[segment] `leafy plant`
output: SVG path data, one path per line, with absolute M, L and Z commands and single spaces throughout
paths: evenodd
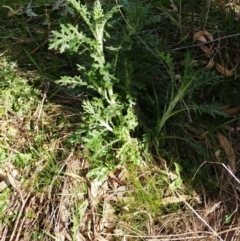
M 0 106 L 0 116 L 7 115 L 7 112 L 13 112 L 20 117 L 22 117 L 28 113 L 30 108 L 31 109 L 38 103 L 34 97 L 39 96 L 39 92 L 28 84 L 28 80 L 24 78 L 19 77 L 16 73 L 16 63 L 7 63 L 6 59 L 2 59 L 0 70 L 0 76 L 1 80 L 0 87 L 0 93 L 3 105 L 4 106 Z
M 175 190 L 181 186 L 182 182 L 181 174 L 180 173 L 182 170 L 182 168 L 178 163 L 174 162 L 175 167 L 175 171 L 177 175 L 176 179 L 172 182 L 169 185 L 169 190 Z
M 72 87 L 83 86 L 94 91 L 96 95 L 92 98 L 86 98 L 83 102 L 83 108 L 84 112 L 82 118 L 82 122 L 76 135 L 72 137 L 71 141 L 75 143 L 80 141 L 85 143 L 85 149 L 89 151 L 89 159 L 94 160 L 95 166 L 104 165 L 103 161 L 108 160 L 108 167 L 111 168 L 111 161 L 114 155 L 118 162 L 113 161 L 112 168 L 117 163 L 122 163 L 127 161 L 131 161 L 135 163 L 140 163 L 139 144 L 137 139 L 131 137 L 131 133 L 138 124 L 134 109 L 135 103 L 129 95 L 123 100 L 119 94 L 113 90 L 119 85 L 119 80 L 114 74 L 114 65 L 115 59 L 106 62 L 105 54 L 106 50 L 104 43 L 106 32 L 106 24 L 113 14 L 119 11 L 120 6 L 115 6 L 109 12 L 104 13 L 101 3 L 97 0 L 93 5 L 92 11 L 85 6 L 75 0 L 70 0 L 70 2 L 83 19 L 87 28 L 85 32 L 79 30 L 79 26 L 74 26 L 70 24 L 66 25 L 61 25 L 61 32 L 53 31 L 54 37 L 51 42 L 50 49 L 60 49 L 60 53 L 68 50 L 71 52 L 76 52 L 80 55 L 85 52 L 88 52 L 91 62 L 84 65 L 77 65 L 80 72 L 80 76 L 68 77 L 63 77 L 58 83 L 62 85 L 69 85 Z M 112 48 L 113 52 L 117 48 Z

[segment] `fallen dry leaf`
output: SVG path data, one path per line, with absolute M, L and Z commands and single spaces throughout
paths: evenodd
M 231 169 L 234 174 L 236 170 L 236 158 L 235 153 L 231 144 L 229 140 L 224 136 L 220 133 L 218 133 L 218 137 L 220 144 L 223 148 L 227 157 L 228 161 L 228 164 Z
M 218 72 L 219 72 L 224 75 L 229 76 L 233 76 L 234 75 L 234 71 L 230 70 L 229 70 L 222 65 L 217 63 L 215 65 Z
M 207 70 L 211 69 L 215 64 L 213 59 L 211 58 L 205 68 Z
M 194 42 L 199 43 L 208 43 L 206 42 L 211 41 L 213 40 L 213 36 L 207 31 L 198 31 L 198 32 L 194 34 L 193 39 Z M 208 45 L 201 45 L 199 46 L 203 51 L 203 52 L 210 56 L 214 53 L 213 52 L 212 48 L 207 46 Z
M 10 7 L 5 5 L 1 7 L 9 9 L 9 11 L 7 15 L 7 18 L 9 18 L 15 15 L 19 15 L 23 14 L 23 7 L 18 8 L 20 9 L 14 10 Z
M 213 40 L 213 36 L 207 31 L 203 30 L 196 32 L 193 37 L 193 40 L 196 41 L 200 41 L 206 43 L 207 41 L 211 41 Z
M 235 72 L 239 65 L 240 61 L 238 50 L 234 49 L 222 48 L 226 50 L 225 57 L 225 62 L 224 66 L 219 64 L 216 64 L 216 69 L 221 73 L 224 75 L 229 76 L 233 76 Z M 229 65 L 229 69 L 228 67 Z
M 103 209 L 102 220 L 101 220 L 103 227 L 108 228 L 106 229 L 112 228 L 116 226 L 117 219 L 115 213 L 115 211 L 111 204 L 105 200 L 104 199 Z
M 231 107 L 229 106 L 225 108 L 223 107 L 225 106 L 219 108 L 221 109 L 221 110 L 230 115 L 234 115 L 238 114 L 240 110 L 240 106 Z

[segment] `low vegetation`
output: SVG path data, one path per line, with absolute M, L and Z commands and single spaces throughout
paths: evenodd
M 48 0 L 3 2 L 0 11 L 1 20 L 0 99 L 0 228 L 1 240 L 17 241 L 22 240 L 74 240 L 78 241 L 107 240 L 238 240 L 240 235 L 239 204 L 239 162 L 240 156 L 239 139 L 240 86 L 239 81 L 240 43 L 240 4 L 236 1 L 203 1 L 195 0 L 167 1 L 163 0 L 153 1 L 130 0 L 108 1 Z

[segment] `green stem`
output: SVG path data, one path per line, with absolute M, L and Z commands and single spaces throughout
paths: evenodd
M 167 120 L 172 116 L 172 112 L 176 105 L 183 97 L 186 94 L 194 79 L 193 77 L 185 86 L 184 83 L 183 83 L 177 94 L 174 98 L 170 103 L 166 111 L 163 115 L 161 120 L 158 126 L 157 134 L 158 133 L 160 133 Z

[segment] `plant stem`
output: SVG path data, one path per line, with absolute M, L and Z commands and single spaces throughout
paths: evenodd
M 195 78 L 193 76 L 192 78 L 188 83 L 184 85 L 184 82 L 175 97 L 171 97 L 173 98 L 170 102 L 168 107 L 166 111 L 163 115 L 162 119 L 160 120 L 160 124 L 158 126 L 157 133 L 160 133 L 167 120 L 172 116 L 172 112 L 176 105 L 183 97 L 187 92 L 192 83 Z M 172 88 L 172 92 L 173 94 L 173 90 Z

